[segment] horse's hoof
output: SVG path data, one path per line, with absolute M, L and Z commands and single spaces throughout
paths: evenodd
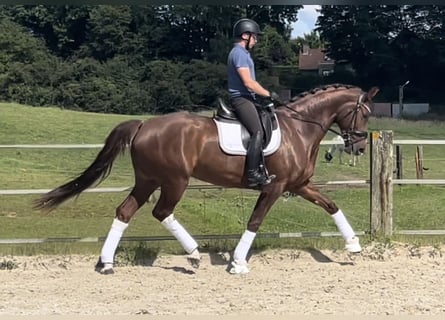
M 189 262 L 192 267 L 198 269 L 200 265 L 200 259 L 193 258 L 191 257 L 187 257 L 187 261 Z
M 95 271 L 101 274 L 108 275 L 110 274 L 114 274 L 113 265 L 112 263 L 104 263 L 100 260 L 102 259 L 100 257 L 99 259 L 95 266 Z
M 187 256 L 187 260 L 191 265 L 194 268 L 199 268 L 201 259 L 200 256 L 199 252 L 196 248 L 191 254 Z
M 359 238 L 357 237 L 353 237 L 353 238 L 346 242 L 346 244 L 345 249 L 351 253 L 360 253 L 362 250 L 361 246 L 359 242 Z
M 100 270 L 100 274 L 105 275 L 107 275 L 114 274 L 114 270 L 111 266 L 111 268 L 105 268 L 104 266 L 104 268 Z
M 102 262 L 100 256 L 94 268 L 95 271 L 100 273 L 100 269 L 101 271 L 103 267 L 104 269 L 104 264 Z
M 232 261 L 231 264 L 232 266 L 229 271 L 232 274 L 245 274 L 249 273 L 250 270 L 248 268 L 247 262 L 236 261 Z

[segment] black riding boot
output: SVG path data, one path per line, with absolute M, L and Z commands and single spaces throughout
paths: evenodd
M 260 132 L 257 132 L 251 137 L 246 156 L 247 158 L 248 182 L 250 187 L 261 185 L 268 185 L 275 176 L 268 176 L 264 167 L 262 163 L 263 158 L 262 147 L 262 138 Z

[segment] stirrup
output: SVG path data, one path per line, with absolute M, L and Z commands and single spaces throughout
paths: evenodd
M 270 184 L 272 181 L 272 180 L 276 178 L 276 175 L 268 175 L 264 173 L 262 174 L 258 174 L 262 176 L 257 176 L 254 180 L 249 177 L 248 179 L 249 183 L 248 182 L 249 187 L 262 186 Z

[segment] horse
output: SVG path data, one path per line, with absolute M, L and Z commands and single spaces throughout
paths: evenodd
M 333 159 L 336 152 L 338 152 L 339 164 L 343 164 L 343 152 L 345 152 L 345 146 L 343 137 L 340 135 L 336 135 L 332 140 L 332 144 L 329 148 L 329 149 L 325 151 L 324 157 L 327 163 L 331 163 Z M 355 167 L 357 163 L 358 159 L 359 156 L 358 156 L 354 154 L 350 156 L 352 157 L 349 161 L 349 165 Z
M 230 155 L 221 149 L 215 117 L 195 114 L 183 111 L 161 115 L 144 120 L 134 119 L 121 122 L 110 132 L 103 146 L 90 166 L 74 179 L 54 189 L 34 200 L 34 207 L 42 210 L 51 211 L 67 200 L 78 195 L 94 184 L 98 184 L 109 176 L 115 158 L 129 149 L 134 173 L 135 183 L 129 194 L 118 207 L 95 268 L 100 274 L 113 274 L 115 252 L 125 230 L 138 209 L 146 203 L 152 193 L 159 188 L 160 194 L 151 214 L 179 241 L 187 255 L 187 259 L 192 266 L 198 268 L 201 258 L 198 244 L 174 215 L 174 210 L 184 193 L 191 177 L 222 187 L 253 189 L 259 190 L 258 199 L 226 269 L 233 274 L 244 274 L 249 272 L 247 254 L 264 219 L 275 202 L 286 192 L 298 195 L 324 209 L 333 219 L 345 242 L 345 251 L 358 254 L 361 250 L 360 240 L 355 234 L 345 215 L 332 200 L 315 188 L 311 180 L 314 170 L 321 140 L 329 130 L 341 135 L 345 140 L 345 148 L 356 155 L 364 153 L 367 146 L 368 121 L 373 109 L 372 98 L 379 92 L 379 87 L 373 87 L 367 92 L 356 86 L 341 84 L 330 84 L 305 91 L 282 104 L 274 106 L 274 113 L 279 125 L 280 142 L 275 152 L 264 157 L 267 169 L 277 177 L 269 184 L 259 187 L 248 187 L 244 155 Z M 335 123 L 339 126 L 341 133 L 329 128 Z

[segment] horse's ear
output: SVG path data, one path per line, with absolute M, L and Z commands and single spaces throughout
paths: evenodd
M 379 91 L 380 89 L 377 87 L 373 87 L 367 92 L 366 96 L 367 100 L 371 100 Z

